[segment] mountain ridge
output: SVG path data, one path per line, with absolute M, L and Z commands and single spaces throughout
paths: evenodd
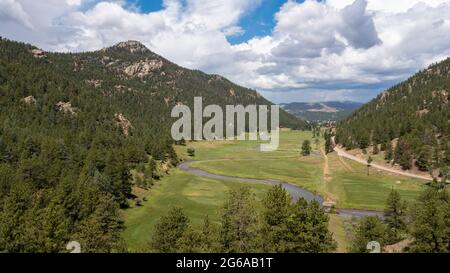
M 356 102 L 350 101 L 324 101 L 322 102 L 300 102 L 282 103 L 281 105 L 284 109 L 290 113 L 295 115 L 300 118 L 304 119 L 311 122 L 330 121 L 337 121 L 342 119 L 348 116 L 355 110 L 363 105 L 363 103 Z

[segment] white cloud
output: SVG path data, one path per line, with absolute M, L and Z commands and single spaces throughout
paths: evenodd
M 12 0 L 0 0 L 0 22 L 4 23 L 10 21 L 16 22 L 26 27 L 27 28 L 32 29 L 33 27 L 31 23 L 30 22 L 28 14 L 23 10 L 22 5 L 18 1 Z
M 360 100 L 374 95 L 387 85 L 405 78 L 426 65 L 450 55 L 450 0 L 428 0 L 424 2 L 413 0 L 330 0 L 323 2 L 310 0 L 300 3 L 290 0 L 282 6 L 275 16 L 276 25 L 271 35 L 254 38 L 244 43 L 232 45 L 227 41 L 227 36 L 241 35 L 246 31 L 239 26 L 239 20 L 260 4 L 262 0 L 164 0 L 164 10 L 142 14 L 134 7 L 127 6 L 124 1 L 68 0 L 37 1 L 33 0 L 0 0 L 0 34 L 13 39 L 29 42 L 48 50 L 67 51 L 95 50 L 128 39 L 140 40 L 152 50 L 181 65 L 224 75 L 240 84 L 260 90 L 272 100 L 279 101 L 307 99 L 311 100 L 336 98 Z

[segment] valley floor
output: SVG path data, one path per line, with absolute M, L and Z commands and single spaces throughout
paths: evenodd
M 282 131 L 280 137 L 280 148 L 273 152 L 260 152 L 258 141 L 208 141 L 190 142 L 185 146 L 177 146 L 177 151 L 182 159 L 193 161 L 192 166 L 209 173 L 237 177 L 281 181 L 304 188 L 321 196 L 326 200 L 336 202 L 337 208 L 379 210 L 383 209 L 389 192 L 393 187 L 399 191 L 405 201 L 409 201 L 417 197 L 424 186 L 424 181 L 373 169 L 367 175 L 367 167 L 359 163 L 341 157 L 334 153 L 326 155 L 321 151 L 322 143 L 315 146 L 311 132 L 293 131 Z M 229 189 L 245 185 L 251 188 L 258 198 L 262 197 L 270 185 L 197 176 L 174 168 L 171 174 L 158 181 L 152 189 L 143 193 L 148 201 L 144 202 L 142 206 L 129 209 L 124 211 L 126 229 L 124 235 L 130 251 L 141 251 L 148 250 L 148 243 L 152 234 L 154 225 L 172 206 L 182 207 L 191 219 L 194 226 L 200 224 L 206 214 L 214 221 L 218 220 L 220 209 Z M 338 251 L 343 252 L 347 247 L 348 235 L 345 228 L 347 218 L 337 215 L 331 215 L 330 228 L 339 244 Z M 311 140 L 313 150 L 311 156 L 300 156 L 301 143 L 307 139 Z M 186 151 L 188 147 L 195 148 L 195 157 L 189 157 Z

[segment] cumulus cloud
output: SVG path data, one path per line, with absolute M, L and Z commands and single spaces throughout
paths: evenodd
M 183 66 L 221 74 L 240 84 L 257 89 L 276 102 L 293 100 L 368 99 L 389 85 L 404 79 L 419 69 L 450 55 L 450 0 L 430 0 L 423 2 L 416 0 L 333 0 L 321 1 L 307 0 L 302 3 L 288 0 L 274 16 L 275 26 L 270 35 L 253 38 L 241 44 L 232 45 L 227 41 L 228 36 L 242 35 L 245 31 L 239 24 L 240 20 L 260 4 L 262 0 L 164 0 L 162 11 L 143 13 L 121 1 L 71 0 L 62 1 L 58 0 L 39 1 L 29 0 L 0 0 L 0 34 L 9 38 L 33 43 L 47 50 L 66 51 L 96 50 L 129 39 L 139 40 L 152 50 Z
M 30 22 L 28 14 L 23 10 L 22 6 L 18 1 L 12 0 L 0 0 L 0 22 L 6 22 L 11 21 L 16 22 L 26 27 L 31 29 L 33 28 L 31 23 Z

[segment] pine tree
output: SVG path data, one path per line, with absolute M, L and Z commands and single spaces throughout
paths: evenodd
M 450 252 L 450 202 L 447 190 L 436 187 L 428 187 L 421 195 L 415 207 L 413 215 L 413 221 L 411 231 L 414 241 L 411 246 L 411 252 L 425 252 L 429 253 Z
M 279 185 L 271 188 L 267 193 L 263 201 L 263 208 L 264 208 L 262 216 L 263 220 L 262 228 L 262 232 L 264 240 L 263 247 L 265 252 L 284 252 L 286 247 L 287 240 L 286 235 L 288 234 L 287 227 L 287 222 L 290 216 L 291 210 L 291 197 L 281 185 Z
M 177 246 L 178 252 L 185 253 L 207 253 L 216 252 L 219 250 L 217 229 L 215 227 L 210 221 L 208 215 L 204 219 L 203 224 L 199 230 L 197 230 L 189 226 L 184 233 L 182 238 L 178 239 Z
M 302 144 L 301 150 L 301 154 L 304 156 L 309 156 L 311 152 L 311 144 L 309 140 L 304 140 Z
M 328 229 L 328 216 L 318 202 L 314 201 L 309 204 L 301 197 L 294 205 L 287 223 L 287 229 L 288 229 L 284 252 L 297 253 L 319 253 L 332 251 L 336 248 L 336 244 L 332 237 L 332 235 Z
M 190 157 L 194 157 L 195 155 L 195 149 L 193 148 L 189 148 L 188 147 L 187 152 Z
M 387 162 L 391 162 L 393 158 L 393 149 L 390 141 L 389 140 L 386 144 L 385 155 L 385 157 L 384 157 Z
M 259 242 L 257 231 L 258 220 L 255 211 L 254 197 L 248 188 L 245 187 L 237 189 L 231 190 L 222 210 L 221 224 L 219 234 L 219 239 L 221 246 L 221 251 L 227 253 L 245 253 L 257 251 Z
M 431 162 L 431 147 L 429 146 L 423 146 L 415 163 L 419 170 L 424 171 L 429 171 L 431 168 L 432 167 Z
M 327 154 L 333 152 L 333 150 L 332 137 L 330 132 L 326 131 L 324 134 L 325 142 L 325 151 Z
M 375 241 L 379 243 L 381 247 L 385 244 L 386 230 L 386 226 L 380 218 L 374 216 L 370 216 L 362 219 L 360 221 L 357 225 L 354 232 L 354 237 L 352 241 L 350 251 L 357 253 L 366 253 L 370 251 L 367 248 L 368 242 Z
M 400 193 L 393 188 L 392 189 L 387 199 L 385 211 L 385 216 L 384 220 L 387 225 L 387 240 L 390 245 L 399 241 L 403 238 L 403 235 L 406 230 L 406 205 L 401 199 Z
M 159 221 L 155 227 L 155 231 L 152 238 L 151 245 L 151 249 L 155 250 L 155 251 L 164 253 L 169 252 L 177 252 L 179 248 L 179 241 L 184 235 L 186 231 L 189 227 L 189 219 L 181 208 L 171 208 L 166 216 L 161 217 Z
M 123 223 L 119 209 L 119 205 L 115 202 L 113 197 L 106 197 L 99 199 L 98 204 L 94 212 L 87 218 L 80 223 L 79 230 L 75 236 L 75 238 L 80 244 L 82 248 L 82 252 L 85 253 L 91 252 L 96 253 L 124 252 L 126 249 L 125 243 L 122 238 Z
M 372 157 L 370 155 L 367 160 L 367 173 L 368 177 L 370 174 L 370 170 L 371 164 L 373 161 Z
M 409 145 L 406 141 L 400 140 L 399 141 L 395 150 L 395 163 L 397 163 L 405 170 L 409 170 L 412 166 L 412 156 L 411 152 L 412 152 Z

